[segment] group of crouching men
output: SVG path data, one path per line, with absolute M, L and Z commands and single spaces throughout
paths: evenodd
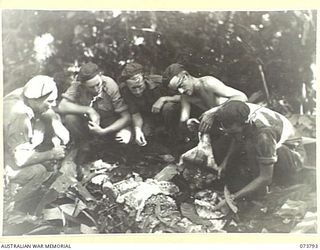
M 77 174 L 78 181 L 83 178 L 81 168 L 90 154 L 96 150 L 96 145 L 103 142 L 105 152 L 132 146 L 142 149 L 146 148 L 156 140 L 165 141 L 172 144 L 184 143 L 187 134 L 194 138 L 205 134 L 210 136 L 212 148 L 219 175 L 230 190 L 232 199 L 236 201 L 260 192 L 273 182 L 283 185 L 287 185 L 296 182 L 299 170 L 305 157 L 300 138 L 296 135 L 292 124 L 282 115 L 265 107 L 247 102 L 247 96 L 242 92 L 226 85 L 213 76 L 195 77 L 189 74 L 181 64 L 175 63 L 167 67 L 162 76 L 147 74 L 139 63 L 129 63 L 124 67 L 117 83 L 110 77 L 103 75 L 96 64 L 89 62 L 81 67 L 72 84 L 62 95 L 61 100 L 57 106 L 58 90 L 53 78 L 42 75 L 38 75 L 29 80 L 23 87 L 15 90 L 4 97 L 4 156 L 6 185 L 16 184 L 20 187 L 12 199 L 15 204 L 19 204 L 32 195 L 53 173 L 47 168 L 50 163 L 65 158 L 69 147 L 78 150 L 74 160 L 79 170 Z M 227 204 L 223 199 L 215 208 L 220 209 Z

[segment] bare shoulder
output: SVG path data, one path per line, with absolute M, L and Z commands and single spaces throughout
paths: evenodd
M 213 76 L 204 76 L 200 78 L 199 78 L 203 84 L 205 88 L 209 88 L 221 86 L 223 83 L 222 81 L 217 78 Z

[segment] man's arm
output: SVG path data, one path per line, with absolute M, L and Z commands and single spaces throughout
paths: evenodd
M 113 123 L 109 126 L 105 128 L 104 127 L 105 134 L 112 133 L 112 132 L 116 132 L 124 128 L 129 125 L 131 119 L 130 116 L 129 112 L 127 110 L 120 112 L 120 118 Z
M 15 163 L 15 165 L 21 168 L 34 164 L 41 163 L 45 161 L 52 160 L 56 160 L 64 158 L 65 154 L 64 147 L 58 146 L 50 150 L 43 152 L 36 152 L 35 147 L 39 144 L 32 144 L 32 141 L 39 141 L 34 138 L 32 139 L 32 136 L 35 136 L 30 118 L 24 114 L 16 115 L 16 119 L 12 121 L 5 131 L 6 145 L 8 147 L 8 151 L 11 155 Z
M 235 100 L 246 102 L 248 100 L 247 96 L 243 92 L 228 86 L 219 80 L 213 77 L 208 78 L 208 79 L 206 87 L 207 87 L 206 91 L 211 92 L 220 97 L 228 98 L 228 101 Z M 215 107 L 205 112 L 207 113 L 213 113 L 217 111 L 221 105 L 216 107 Z
M 30 143 L 26 143 L 16 147 L 14 151 L 14 159 L 17 166 L 21 168 L 34 164 L 40 163 L 51 160 L 56 160 L 61 159 L 65 157 L 65 152 L 64 147 L 60 147 L 60 146 L 54 148 L 48 151 L 42 152 L 37 152 L 33 149 L 31 144 Z
M 257 177 L 243 188 L 232 195 L 234 199 L 238 199 L 246 196 L 255 192 L 259 189 L 268 185 L 272 182 L 273 175 L 274 169 L 274 165 L 277 160 L 276 151 L 276 141 L 273 134 L 271 130 L 267 130 L 263 132 L 256 135 L 257 141 L 255 147 L 256 154 L 255 156 L 257 159 L 259 170 L 259 176 Z M 215 208 L 215 210 L 219 209 L 226 204 L 223 199 Z
M 164 96 L 160 98 L 162 98 L 164 102 L 180 102 L 181 100 L 181 95 L 176 95 L 172 96 Z
M 70 136 L 69 132 L 65 126 L 63 124 L 59 115 L 54 110 L 50 109 L 48 111 L 43 114 L 42 115 L 42 119 L 47 120 L 47 122 L 51 124 L 55 135 L 56 136 L 61 140 L 64 145 L 65 145 L 69 142 L 70 138 Z
M 218 168 L 219 168 L 218 173 L 218 179 L 222 178 L 221 177 L 222 172 L 226 170 L 226 167 L 230 158 L 233 153 L 235 149 L 235 140 L 233 137 L 229 148 L 228 149 L 227 153 L 225 157 L 222 162 Z
M 236 199 L 241 198 L 253 193 L 259 189 L 268 185 L 271 184 L 272 180 L 274 165 L 275 164 L 259 164 L 259 168 L 260 172 L 259 176 L 243 188 L 234 194 L 234 199 Z
M 62 114 L 79 114 L 88 115 L 89 117 L 94 123 L 99 124 L 100 122 L 100 117 L 99 115 L 92 107 L 80 105 L 76 103 L 70 101 L 64 98 L 63 98 L 60 103 L 58 107 L 58 112 Z
M 97 119 L 95 116 L 99 115 L 97 113 L 92 107 L 81 105 L 76 102 L 77 98 L 77 96 L 80 90 L 79 87 L 80 86 L 77 82 L 73 82 L 70 86 L 62 96 L 63 97 L 58 107 L 57 112 L 64 114 L 79 114 L 88 115 L 91 119 L 92 120 L 97 123 Z
M 246 196 L 255 192 L 259 189 L 268 185 L 272 182 L 272 179 L 274 164 L 263 164 L 259 165 L 260 172 L 259 176 L 252 181 L 243 188 L 237 192 L 232 195 L 231 196 L 233 200 L 235 200 Z M 214 207 L 213 211 L 218 210 L 225 206 L 226 206 L 226 200 L 222 200 Z
M 134 113 L 136 114 L 132 114 L 132 121 L 134 128 L 137 128 L 142 129 L 143 123 L 143 119 L 140 113 Z
M 132 122 L 134 127 L 135 133 L 135 142 L 140 146 L 144 146 L 148 143 L 147 142 L 145 138 L 144 134 L 142 130 L 143 124 L 143 119 L 140 113 L 134 113 L 136 114 L 132 114 Z
M 191 106 L 189 102 L 186 100 L 184 96 L 181 96 L 181 111 L 180 122 L 183 123 L 181 122 L 186 122 L 190 117 Z
M 90 109 L 92 109 L 91 107 L 87 106 L 83 106 L 70 101 L 64 98 L 63 98 L 60 103 L 58 107 L 58 109 L 59 113 L 66 114 L 88 114 Z
M 88 114 L 88 116 L 93 109 L 94 113 L 95 111 L 92 107 L 86 106 L 81 105 L 70 101 L 64 98 L 63 98 L 60 103 L 58 107 L 58 109 L 59 113 L 66 114 Z
M 220 97 L 228 98 L 228 100 L 226 101 L 237 100 L 245 102 L 248 100 L 246 95 L 242 92 L 226 85 L 219 80 L 213 77 L 209 77 L 207 81 L 207 83 L 206 87 L 207 87 L 206 91 L 212 92 L 216 95 Z M 210 130 L 212 126 L 214 117 L 214 113 L 223 105 L 219 105 L 221 106 L 214 107 L 210 109 L 203 113 L 201 120 L 200 126 L 199 127 L 199 131 L 202 133 L 208 133 Z
M 173 96 L 163 96 L 161 97 L 153 104 L 151 112 L 152 111 L 154 113 L 158 113 L 162 110 L 161 109 L 166 102 L 173 102 L 177 103 L 180 102 L 181 98 L 181 96 L 179 95 L 175 95 Z
M 121 112 L 120 113 L 120 117 L 113 123 L 107 127 L 103 128 L 101 127 L 97 124 L 93 122 L 89 122 L 89 129 L 93 132 L 102 135 L 111 134 L 109 133 L 117 132 L 129 125 L 131 119 L 130 116 L 129 112 L 126 110 Z
M 209 77 L 207 83 L 207 91 L 213 92 L 216 95 L 220 97 L 224 97 L 229 99 L 230 100 L 237 100 L 245 102 L 248 100 L 247 96 L 243 92 L 228 86 L 219 80 L 213 77 Z
M 271 183 L 273 176 L 274 165 L 277 161 L 276 146 L 276 142 L 275 135 L 271 129 L 265 129 L 257 134 L 256 133 L 255 157 L 256 157 L 259 169 L 259 176 L 246 186 L 235 194 L 235 198 L 240 198 L 257 190 L 258 188 L 269 185 Z

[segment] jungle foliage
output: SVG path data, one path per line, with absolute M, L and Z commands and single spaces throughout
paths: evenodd
M 6 10 L 2 12 L 3 23 L 4 94 L 22 85 L 35 74 L 47 74 L 54 77 L 58 83 L 60 91 L 66 89 L 79 65 L 88 61 L 96 62 L 106 74 L 117 79 L 124 64 L 129 61 L 135 61 L 143 64 L 148 72 L 160 74 L 170 63 L 177 62 L 185 64 L 190 73 L 196 76 L 213 75 L 230 85 L 243 91 L 249 96 L 255 93 L 252 99 L 260 98 L 279 111 L 301 112 L 302 105 L 304 113 L 313 113 L 315 106 L 315 83 L 314 74 L 310 66 L 315 63 L 316 31 L 316 11 L 272 11 L 202 12 L 125 11 L 121 12 L 103 11 L 62 11 Z M 44 52 L 46 57 L 38 59 L 34 50 L 36 37 L 42 36 L 49 33 L 53 38 Z

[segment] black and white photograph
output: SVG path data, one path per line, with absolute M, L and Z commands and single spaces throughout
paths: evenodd
M 2 19 L 3 105 L 3 183 L 2 236 L 63 235 L 224 233 L 317 234 L 316 141 L 316 55 L 317 11 L 312 9 L 292 10 L 190 11 L 85 10 L 2 9 L 1 14 Z

